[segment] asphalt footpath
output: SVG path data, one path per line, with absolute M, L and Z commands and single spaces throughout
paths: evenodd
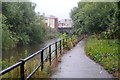
M 106 71 L 103 67 L 92 60 L 86 56 L 84 49 L 86 41 L 87 40 L 83 40 L 79 42 L 76 46 L 76 47 L 73 48 L 65 54 L 63 56 L 61 59 L 61 64 L 60 62 L 57 68 L 57 71 L 50 77 L 53 78 L 58 78 L 58 79 L 62 78 L 66 80 L 65 78 L 73 79 L 75 78 L 77 79 L 88 78 L 92 80 L 95 79 L 101 79 L 103 78 L 107 80 L 115 80 L 113 79 L 114 77 Z

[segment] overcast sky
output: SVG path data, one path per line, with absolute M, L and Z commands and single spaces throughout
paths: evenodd
M 42 13 L 40 14 L 45 13 L 45 15 L 53 15 L 57 17 L 58 17 L 59 21 L 61 19 L 70 18 L 69 15 L 70 12 L 73 7 L 77 6 L 77 3 L 81 0 L 31 0 L 31 1 L 36 3 L 37 4 L 36 9 L 35 11 L 38 12 Z

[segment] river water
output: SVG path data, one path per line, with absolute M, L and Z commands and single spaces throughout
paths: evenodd
M 11 58 L 15 58 L 13 59 L 17 61 L 14 62 L 17 62 L 21 59 L 23 59 L 27 57 L 41 49 L 53 42 L 57 41 L 58 39 L 57 38 L 55 39 L 48 40 L 41 44 L 28 45 L 24 46 L 20 46 L 8 51 L 3 51 L 2 54 L 2 60 L 7 60 L 8 62 Z

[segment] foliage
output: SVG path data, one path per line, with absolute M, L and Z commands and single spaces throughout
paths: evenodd
M 12 65 L 16 63 L 16 61 L 14 57 L 12 56 L 11 55 L 9 62 L 8 60 L 4 60 L 0 61 L 0 66 L 2 69 L 2 70 L 7 68 Z
M 14 37 L 14 35 L 15 33 L 9 30 L 9 27 L 13 27 L 10 25 L 5 24 L 6 17 L 3 15 L 2 18 L 3 22 L 2 20 L 2 30 L 3 28 L 2 37 L 2 46 L 5 50 L 10 49 L 15 47 L 18 40 L 16 40 L 18 39 Z
M 38 59 L 41 59 L 37 57 L 39 56 L 35 57 L 25 63 L 24 67 L 25 71 L 25 75 L 24 73 L 25 77 L 27 77 L 40 63 L 40 60 Z M 49 78 L 51 74 L 51 72 L 49 72 L 52 68 L 50 65 L 48 68 L 49 63 L 49 59 L 48 61 L 44 63 L 44 69 L 42 72 L 40 67 L 31 78 Z M 20 67 L 16 67 L 16 68 L 1 76 L 1 79 L 8 78 L 10 79 L 15 78 L 20 78 Z M 15 59 L 16 58 L 12 57 L 10 58 L 10 62 L 5 60 L 0 62 L 0 66 L 2 63 L 2 69 L 5 69 L 12 65 L 16 63 Z M 27 54 L 27 52 L 25 49 L 25 54 Z
M 76 44 L 78 40 L 76 35 L 72 35 L 72 36 L 68 38 L 68 36 L 65 32 L 63 35 L 62 33 L 62 37 L 65 39 L 63 45 L 64 43 L 64 48 L 71 49 L 74 45 L 75 47 L 75 43 Z
M 5 69 L 9 67 L 10 66 L 12 65 L 7 61 L 0 61 L 0 67 L 3 69 Z
M 115 35 L 113 36 L 116 38 L 118 38 L 117 34 L 119 33 L 116 31 L 120 30 L 118 19 L 118 14 L 120 10 L 118 10 L 118 3 L 116 2 L 86 2 L 88 3 L 84 2 L 79 2 L 78 5 L 78 7 L 75 7 L 72 9 L 70 14 L 73 21 L 74 25 L 73 25 L 75 29 L 78 34 L 94 34 L 92 33 L 99 34 L 101 33 L 108 37 L 105 38 L 112 38 L 111 36 Z
M 104 68 L 108 70 L 108 71 L 112 73 L 116 72 L 120 72 L 119 69 L 120 67 L 118 66 L 119 56 L 118 48 L 120 43 L 119 43 L 117 39 L 113 40 L 108 39 L 106 40 L 98 40 L 94 37 L 96 36 L 90 36 L 87 41 L 86 48 L 85 46 L 86 52 L 93 60 L 94 60 L 99 63 L 103 65 Z
M 63 38 L 67 38 L 69 36 L 65 33 L 60 36 Z
M 34 59 L 34 60 L 27 62 L 24 67 L 25 69 L 25 77 L 26 77 L 37 67 L 40 63 L 39 64 L 39 59 Z M 14 78 L 20 78 L 20 67 L 18 67 L 14 69 L 7 73 L 0 77 L 2 78 L 0 79 L 4 78 L 2 79 L 7 78 L 11 78 L 9 79 Z M 40 67 L 37 71 L 31 78 L 47 78 L 49 76 L 47 71 L 45 72 L 46 71 L 41 71 Z M 11 67 L 11 63 L 9 66 L 8 64 L 10 64 L 6 61 L 2 61 L 2 65 L 3 69 L 8 68 L 10 65 Z M 15 60 L 13 60 L 11 61 L 15 63 Z M 1 61 L 0 63 L 1 65 Z
M 3 2 L 2 5 L 2 19 L 3 17 L 2 21 L 3 35 L 2 40 L 3 46 L 3 50 L 6 50 L 11 49 L 18 45 L 24 45 L 32 43 L 42 43 L 46 38 L 47 30 L 42 20 L 41 16 L 35 13 L 35 6 L 37 6 L 33 3 L 29 2 Z M 44 34 L 44 38 L 43 36 Z
M 77 40 L 77 35 L 72 35 L 72 37 L 70 38 L 73 45 L 75 46 L 76 42 L 77 44 L 78 38 Z
M 47 33 L 48 31 L 47 38 L 48 39 L 52 39 L 60 36 L 60 33 L 57 32 L 56 29 L 55 29 L 48 27 L 47 28 Z

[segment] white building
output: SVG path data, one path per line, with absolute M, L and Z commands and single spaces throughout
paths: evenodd
M 57 29 L 58 27 L 58 18 L 54 17 L 56 16 L 50 15 L 45 17 L 45 22 L 46 26 Z
M 59 24 L 59 27 L 72 27 L 72 20 L 70 19 L 64 19 L 60 20 L 58 24 Z

